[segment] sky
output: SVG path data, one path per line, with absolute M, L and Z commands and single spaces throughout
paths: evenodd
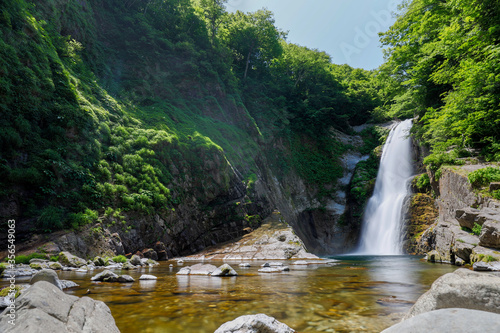
M 280 30 L 288 31 L 287 41 L 293 43 L 326 52 L 332 57 L 332 62 L 336 64 L 348 64 L 353 67 L 370 70 L 379 67 L 384 60 L 378 33 L 388 30 L 395 21 L 393 13 L 397 11 L 397 6 L 404 0 L 229 0 L 226 5 L 227 10 L 231 12 L 238 10 L 245 12 L 253 12 L 262 8 L 266 8 L 274 13 L 275 24 Z

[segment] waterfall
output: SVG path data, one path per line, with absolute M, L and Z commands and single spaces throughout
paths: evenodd
M 356 253 L 368 255 L 394 255 L 403 254 L 402 247 L 402 230 L 403 226 L 402 209 L 405 198 L 409 193 L 409 185 L 413 172 L 411 153 L 411 142 L 409 136 L 409 131 L 412 125 L 412 119 L 400 123 L 392 129 L 383 148 L 382 156 L 373 194 L 369 200 L 364 215 L 360 243 Z

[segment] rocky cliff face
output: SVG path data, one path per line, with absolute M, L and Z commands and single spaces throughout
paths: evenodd
M 42 248 L 49 252 L 69 251 L 83 257 L 132 253 L 163 242 L 168 256 L 190 254 L 212 245 L 242 236 L 247 228 L 253 228 L 277 209 L 301 238 L 309 250 L 319 254 L 344 252 L 356 243 L 358 225 L 349 221 L 349 186 L 356 164 L 365 157 L 357 151 L 363 143 L 359 136 L 350 136 L 333 130 L 316 137 L 286 128 L 290 124 L 286 113 L 278 119 L 255 116 L 265 109 L 282 112 L 267 98 L 255 101 L 237 88 L 227 65 L 214 54 L 211 46 L 198 38 L 182 42 L 173 32 L 170 41 L 163 34 L 168 27 L 147 18 L 138 3 L 79 1 L 68 5 L 59 1 L 40 1 L 34 8 L 19 0 L 8 5 L 0 28 L 10 55 L 0 70 L 25 99 L 20 103 L 4 90 L 12 119 L 1 133 L 9 133 L 18 146 L 7 145 L 11 151 L 1 159 L 0 205 L 0 219 L 16 219 L 17 252 Z M 309 147 L 316 152 L 320 171 L 333 167 L 341 170 L 327 181 L 312 181 L 303 174 L 317 172 L 305 162 Z M 6 244 L 7 233 L 0 233 L 0 244 Z M 17 79 L 33 77 L 20 86 Z M 34 231 L 45 234 L 32 237 Z
M 146 217 L 140 214 L 124 214 L 127 225 L 123 224 L 120 219 L 112 216 L 103 218 L 98 225 L 89 226 L 78 232 L 71 232 L 55 239 L 58 250 L 66 250 L 84 257 L 132 253 L 142 249 L 153 247 L 154 242 L 161 241 L 166 245 L 167 255 L 174 256 L 196 253 L 207 247 L 243 236 L 249 228 L 255 228 L 275 210 L 279 211 L 304 243 L 308 251 L 320 255 L 342 253 L 356 245 L 359 225 L 344 220 L 343 216 L 349 208 L 345 193 L 357 162 L 363 157 L 354 151 L 348 151 L 343 157 L 344 177 L 335 186 L 341 189 L 326 198 L 319 198 L 317 187 L 309 185 L 294 172 L 289 172 L 284 179 L 278 180 L 275 170 L 263 156 L 256 158 L 258 169 L 255 182 L 249 186 L 237 171 L 223 155 L 216 155 L 200 169 L 190 173 L 186 170 L 184 180 L 173 185 L 183 196 L 183 200 L 175 209 L 162 216 Z M 171 166 L 179 169 L 188 168 L 186 165 Z M 360 138 L 356 136 L 349 139 L 359 142 Z
M 500 235 L 499 231 L 500 221 L 500 202 L 488 196 L 480 194 L 473 190 L 467 178 L 467 173 L 486 167 L 485 165 L 466 165 L 442 167 L 442 174 L 439 180 L 440 197 L 436 202 L 438 207 L 439 217 L 435 223 L 424 232 L 417 246 L 425 252 L 431 250 L 427 255 L 429 260 L 454 264 L 458 265 L 471 264 L 482 261 L 489 262 L 500 260 Z M 478 266 L 482 267 L 484 263 Z

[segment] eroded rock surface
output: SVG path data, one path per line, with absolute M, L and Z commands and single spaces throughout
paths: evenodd
M 119 331 L 109 309 L 104 302 L 94 300 L 88 297 L 84 297 L 80 298 L 75 296 L 67 295 L 54 285 L 45 281 L 39 281 L 16 299 L 16 325 L 14 326 L 8 323 L 10 319 L 6 310 L 0 316 L 0 331 L 5 333 L 10 332 L 21 332 L 25 333 L 30 332 L 70 332 L 79 333 L 96 332 L 119 333 Z
M 307 252 L 303 243 L 288 224 L 282 220 L 281 214 L 275 211 L 270 217 L 263 222 L 262 226 L 246 235 L 234 242 L 222 244 L 205 250 L 196 255 L 191 256 L 184 258 L 191 260 L 205 260 L 209 259 L 226 260 L 244 260 L 257 259 L 261 260 L 280 259 L 319 259 L 317 256 Z

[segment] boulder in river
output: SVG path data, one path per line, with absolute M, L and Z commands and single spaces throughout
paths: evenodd
M 491 274 L 474 272 L 467 269 L 461 268 L 452 273 L 445 274 L 439 278 L 432 284 L 431 289 L 421 296 L 416 302 L 405 317 L 407 319 L 426 312 L 447 308 L 454 308 L 458 306 L 462 308 L 469 309 L 492 312 L 500 314 L 500 277 Z
M 104 271 L 98 274 L 91 278 L 92 281 L 113 282 L 117 282 L 124 283 L 133 282 L 135 281 L 131 276 L 127 275 L 118 275 L 108 270 L 104 270 Z
M 88 263 L 83 259 L 76 256 L 75 256 L 68 252 L 63 252 L 59 253 L 59 262 L 63 265 L 71 267 L 80 267 L 85 265 Z
M 45 281 L 38 281 L 20 296 L 16 299 L 15 326 L 10 323 L 11 319 L 9 311 L 4 311 L 0 316 L 0 332 L 72 332 L 76 333 L 93 332 L 120 333 L 111 314 L 110 310 L 104 302 L 94 300 L 88 297 L 81 298 L 66 294 L 53 284 Z
M 223 264 L 211 273 L 211 276 L 237 276 L 238 274 L 231 266 L 227 264 Z
M 249 315 L 241 316 L 229 322 L 225 323 L 217 329 L 214 333 L 250 333 L 254 332 L 277 333 L 292 333 L 296 331 L 280 322 L 274 318 L 263 314 L 257 314 L 255 315 Z
M 217 268 L 216 266 L 209 264 L 195 264 L 195 265 L 188 267 L 183 268 L 176 274 L 179 275 L 211 275 Z

